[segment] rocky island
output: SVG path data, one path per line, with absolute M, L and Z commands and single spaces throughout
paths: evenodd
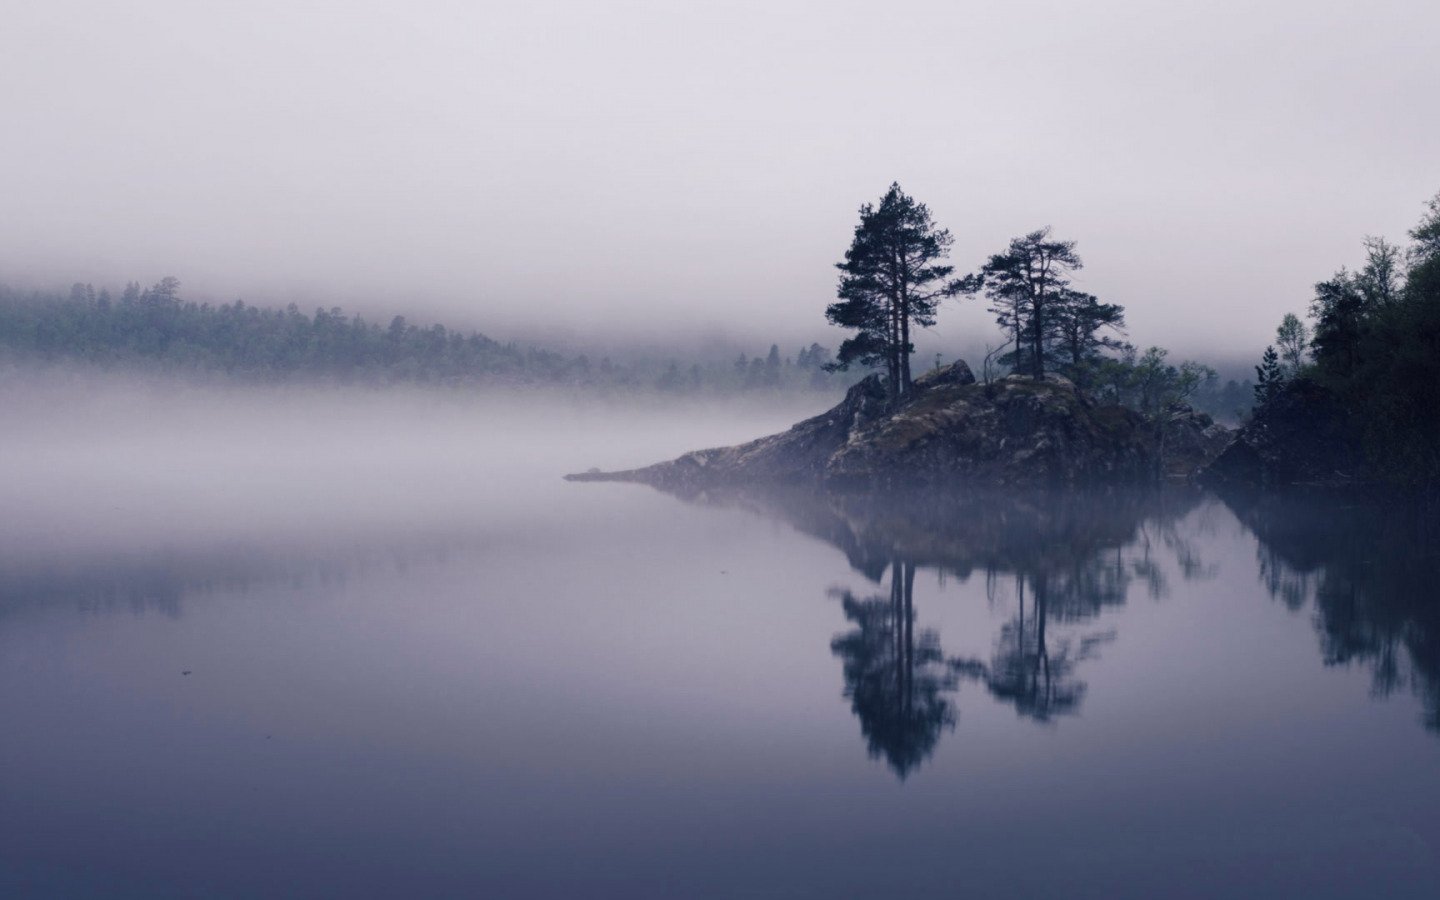
M 1223 488 L 1390 486 L 1440 495 L 1440 195 L 1403 249 L 1382 239 L 1366 239 L 1366 265 L 1316 284 L 1310 310 L 1314 329 L 1287 313 L 1256 370 L 1253 408 L 1224 410 L 1244 423 L 1237 435 L 1187 405 L 1201 381 L 1216 378 L 1212 368 L 1190 361 L 1170 365 L 1162 348 L 1139 350 L 1124 340 L 1124 308 L 1077 289 L 1071 276 L 1083 266 L 1073 241 L 1056 240 L 1046 227 L 1015 238 L 976 272 L 958 278 L 946 260 L 953 238 L 934 222 L 927 207 L 893 184 L 877 204 L 865 204 L 840 269 L 835 302 L 826 307 L 826 321 L 851 332 L 825 369 L 832 372 L 859 366 L 879 371 L 853 385 L 840 404 L 783 432 L 731 447 L 702 450 L 640 469 L 567 476 L 575 480 L 635 481 L 670 490 L 806 482 L 841 487 L 918 483 L 1013 487 L 1072 486 L 1200 479 Z M 913 333 L 934 325 L 941 300 L 984 294 L 1005 341 L 986 359 L 1012 374 L 981 383 L 962 360 L 912 378 Z
M 1040 381 L 1017 374 L 979 384 L 963 359 L 915 378 L 911 391 L 891 401 L 880 376 L 874 374 L 853 385 L 838 405 L 783 432 L 734 446 L 695 451 L 673 460 L 633 470 L 572 474 L 570 481 L 634 481 L 669 490 L 809 482 L 834 486 L 877 486 L 895 483 L 964 483 L 995 486 L 1038 486 L 1141 482 L 1163 478 L 1184 480 L 1196 474 L 1228 445 L 1232 432 L 1186 407 L 1167 410 L 1157 421 L 1122 406 L 1095 404 L 1065 378 L 1051 375 Z

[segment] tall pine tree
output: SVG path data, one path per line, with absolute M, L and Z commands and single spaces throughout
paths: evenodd
M 831 323 L 857 332 L 841 344 L 833 368 L 844 369 L 853 364 L 885 366 L 891 400 L 911 390 L 910 356 L 914 353 L 911 330 L 933 326 L 939 301 L 962 291 L 962 282 L 951 278 L 953 267 L 944 263 L 953 240 L 949 232 L 936 226 L 927 207 L 904 193 L 897 182 L 892 184 L 877 206 L 866 204 L 859 209 L 860 220 L 844 260 L 835 265 L 842 272 L 837 291 L 838 301 L 827 307 L 826 316 Z
M 1262 364 L 1255 367 L 1257 378 L 1254 390 L 1257 405 L 1262 405 L 1268 402 L 1278 394 L 1285 381 L 1285 377 L 1280 362 L 1280 358 L 1272 344 L 1266 348 L 1262 358 Z
M 1063 370 L 1077 385 L 1088 387 L 1103 351 L 1121 351 L 1127 346 L 1121 338 L 1125 332 L 1124 310 L 1120 304 L 1102 303 L 1092 294 L 1066 288 L 1059 296 L 1051 315 L 1053 343 Z
M 981 273 L 966 280 L 967 289 L 974 290 L 983 285 L 999 324 L 1009 335 L 1015 347 L 1008 359 L 1017 370 L 1026 370 L 1037 380 L 1044 378 L 1047 357 L 1053 353 L 1057 331 L 1064 315 L 1064 307 L 1070 294 L 1068 274 L 1083 265 L 1074 248 L 1074 241 L 1051 241 L 1048 227 L 1012 240 L 1004 252 L 993 255 L 982 268 Z

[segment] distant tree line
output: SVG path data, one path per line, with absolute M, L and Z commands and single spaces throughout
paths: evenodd
M 384 326 L 334 307 L 305 314 L 293 304 L 283 309 L 259 307 L 239 301 L 219 305 L 183 300 L 178 279 L 168 277 L 147 288 L 131 282 L 115 297 L 108 289 L 77 283 L 67 292 L 20 292 L 0 285 L 0 359 L 78 362 L 98 366 L 180 374 L 203 373 L 246 381 L 282 381 L 299 378 L 322 378 L 344 383 L 497 384 L 569 385 L 679 393 L 784 390 L 841 390 L 849 380 L 826 369 L 831 352 L 815 343 L 783 358 L 774 344 L 767 355 L 733 361 L 682 362 L 678 359 L 610 361 L 499 342 L 475 331 L 464 332 L 437 324 L 417 325 L 398 315 Z
M 476 332 L 464 333 L 437 325 L 420 327 L 397 315 L 386 327 L 331 307 L 307 316 L 293 304 L 284 309 L 261 308 L 238 301 L 217 306 L 182 300 L 179 280 L 168 276 L 147 289 L 132 281 L 117 298 L 88 284 L 74 284 L 68 296 L 0 291 L 0 343 L 11 353 L 33 358 L 77 360 L 104 365 L 143 365 L 168 371 L 203 371 L 256 380 L 272 380 L 301 375 L 327 375 L 346 381 L 407 381 L 437 383 L 483 378 L 514 381 L 547 380 L 562 376 L 578 364 L 555 353 L 498 342 Z

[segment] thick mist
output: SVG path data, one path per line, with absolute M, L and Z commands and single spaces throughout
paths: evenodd
M 1090 893 L 1117 898 L 1248 896 L 1431 898 L 1440 843 L 1440 657 L 1433 592 L 1434 540 L 1407 544 L 1399 506 L 1238 504 L 1188 488 L 1048 494 L 935 489 L 842 495 L 814 490 L 672 496 L 641 485 L 564 482 L 561 472 L 629 466 L 774 430 L 831 401 L 812 394 L 794 407 L 520 391 L 198 387 L 50 369 L 9 374 L 0 401 L 0 896 L 25 897 L 517 896 L 540 897 L 929 896 Z
M 436 540 L 491 544 L 522 539 L 540 523 L 561 515 L 580 533 L 612 527 L 628 507 L 614 489 L 578 490 L 561 480 L 567 472 L 637 466 L 698 447 L 731 443 L 784 427 L 834 402 L 825 395 L 678 402 L 655 396 L 614 400 L 539 390 L 496 392 L 434 388 L 373 390 L 330 387 L 203 387 L 56 369 L 11 373 L 0 386 L 0 417 L 7 425 L 0 451 L 0 535 L 4 568 L 66 567 L 154 559 L 174 565 L 196 556 L 216 562 L 238 555 L 305 559 L 360 548 L 401 550 Z
M 1440 452 L 1440 128 L 1437 0 L 1160 3 L 1137 0 L 529 0 L 525 3 L 7 0 L 0 26 L 0 898 L 789 897 L 1424 898 L 1440 883 Z
M 1440 69 L 1432 44 L 1440 8 L 1422 0 L 1334 4 L 952 3 L 832 3 L 380 4 L 21 2 L 7 4 L 0 87 L 6 137 L 0 153 L 0 280 L 23 285 L 150 283 L 175 274 L 191 299 L 341 307 L 379 317 L 398 313 L 509 338 L 566 345 L 707 342 L 718 334 L 760 344 L 837 343 L 821 319 L 858 208 L 896 179 L 956 235 L 954 264 L 968 272 L 1015 235 L 1049 224 L 1088 261 L 1077 286 L 1126 307 L 1133 340 L 1188 355 L 1257 354 L 1284 312 L 1304 310 L 1313 282 L 1358 259 L 1364 234 L 1401 236 L 1439 185 L 1440 120 L 1429 114 Z M 932 342 L 971 353 L 994 328 L 979 302 L 947 306 Z

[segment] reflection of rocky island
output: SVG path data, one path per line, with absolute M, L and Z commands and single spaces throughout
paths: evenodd
M 671 461 L 625 472 L 572 475 L 573 480 L 637 481 L 668 489 L 817 480 L 837 484 L 890 482 L 900 479 L 1006 485 L 1040 485 L 1149 480 L 1162 471 L 1182 478 L 1193 474 L 1223 449 L 1230 433 L 1204 416 L 1178 410 L 1167 416 L 1161 428 L 1127 408 L 1093 404 L 1062 377 L 1038 381 L 1018 375 L 979 385 L 963 360 L 917 378 L 911 392 L 892 404 L 878 375 L 854 385 L 839 405 L 782 433 L 734 446 L 693 452 Z
M 1086 626 L 1102 610 L 1124 604 L 1130 585 L 1140 582 L 1153 596 L 1163 594 L 1166 585 L 1150 549 L 1159 544 L 1178 557 L 1182 573 L 1201 574 L 1206 568 L 1172 526 L 1199 501 L 1194 491 L 1137 492 L 1127 491 L 1009 494 L 980 492 L 896 491 L 881 493 L 827 493 L 796 489 L 764 492 L 729 490 L 681 493 L 692 502 L 745 508 L 784 521 L 841 549 L 855 570 L 889 590 L 864 596 L 848 589 L 837 592 L 851 630 L 834 637 L 830 648 L 842 661 L 845 690 L 872 756 L 882 758 L 902 779 L 920 765 L 959 716 L 950 695 L 964 682 L 974 682 L 1025 717 L 1041 723 L 1078 710 L 1086 689 L 1077 671 L 1115 632 Z M 917 568 L 930 568 L 964 580 L 981 573 L 993 599 L 1013 604 L 1014 613 L 1000 629 L 987 660 L 946 656 L 936 630 L 915 628 L 914 584 Z

